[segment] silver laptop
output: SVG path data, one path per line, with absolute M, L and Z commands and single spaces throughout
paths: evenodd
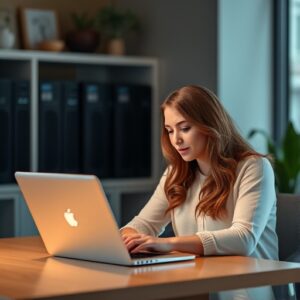
M 45 173 L 23 172 L 16 172 L 15 176 L 24 198 L 27 204 L 47 250 L 50 255 L 79 259 L 124 265 L 141 265 L 170 262 L 195 259 L 195 255 L 184 253 L 159 254 L 155 253 L 146 256 L 144 253 L 135 258 L 131 256 L 123 242 L 116 222 L 100 182 L 96 176 L 90 175 L 80 175 Z

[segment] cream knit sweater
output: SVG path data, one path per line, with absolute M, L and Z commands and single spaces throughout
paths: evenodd
M 171 222 L 176 236 L 192 235 L 196 234 L 201 239 L 204 249 L 204 255 L 238 255 L 249 256 L 268 259 L 278 259 L 278 242 L 275 230 L 276 222 L 276 196 L 274 184 L 274 175 L 272 167 L 268 160 L 263 158 L 250 157 L 239 163 L 237 171 L 237 177 L 232 191 L 227 201 L 227 216 L 221 220 L 214 220 L 210 217 L 206 216 L 201 216 L 195 217 L 195 208 L 199 200 L 199 193 L 206 177 L 199 172 L 193 184 L 188 191 L 186 200 L 181 206 L 176 208 L 170 213 L 166 215 L 164 214 L 168 204 L 164 190 L 164 185 L 166 178 L 165 173 L 162 177 L 153 195 L 145 206 L 137 216 L 130 222 L 126 226 L 134 228 L 139 232 L 151 235 L 159 235 L 167 224 Z

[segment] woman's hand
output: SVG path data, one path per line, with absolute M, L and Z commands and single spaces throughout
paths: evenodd
M 173 251 L 173 238 L 160 238 L 138 233 L 135 234 L 131 233 L 132 234 L 126 234 L 122 235 L 123 239 L 124 242 L 127 248 L 130 253 L 149 252 L 160 252 L 165 253 Z
M 133 234 L 137 234 L 138 232 L 134 229 L 130 227 L 123 227 L 120 231 L 122 237 L 127 236 Z
M 160 252 L 165 253 L 173 251 L 186 252 L 191 253 L 202 256 L 204 254 L 204 250 L 202 242 L 200 238 L 196 235 L 177 237 L 161 238 L 139 233 L 135 229 L 128 227 L 124 227 L 121 231 L 122 238 L 129 252 L 133 253 L 144 252 Z

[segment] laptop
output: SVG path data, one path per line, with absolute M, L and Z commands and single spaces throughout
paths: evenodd
M 92 175 L 59 174 L 51 173 L 25 172 L 16 172 L 15 177 L 30 211 L 42 239 L 49 254 L 55 256 L 131 266 L 137 266 L 151 264 L 190 260 L 195 258 L 194 254 L 176 252 L 168 254 L 148 253 L 142 253 L 134 256 L 129 253 L 122 239 L 119 229 L 100 181 L 96 176 Z

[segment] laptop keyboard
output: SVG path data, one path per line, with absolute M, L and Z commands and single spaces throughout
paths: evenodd
M 158 256 L 162 254 L 160 253 L 130 253 L 131 258 L 136 259 L 151 257 Z

